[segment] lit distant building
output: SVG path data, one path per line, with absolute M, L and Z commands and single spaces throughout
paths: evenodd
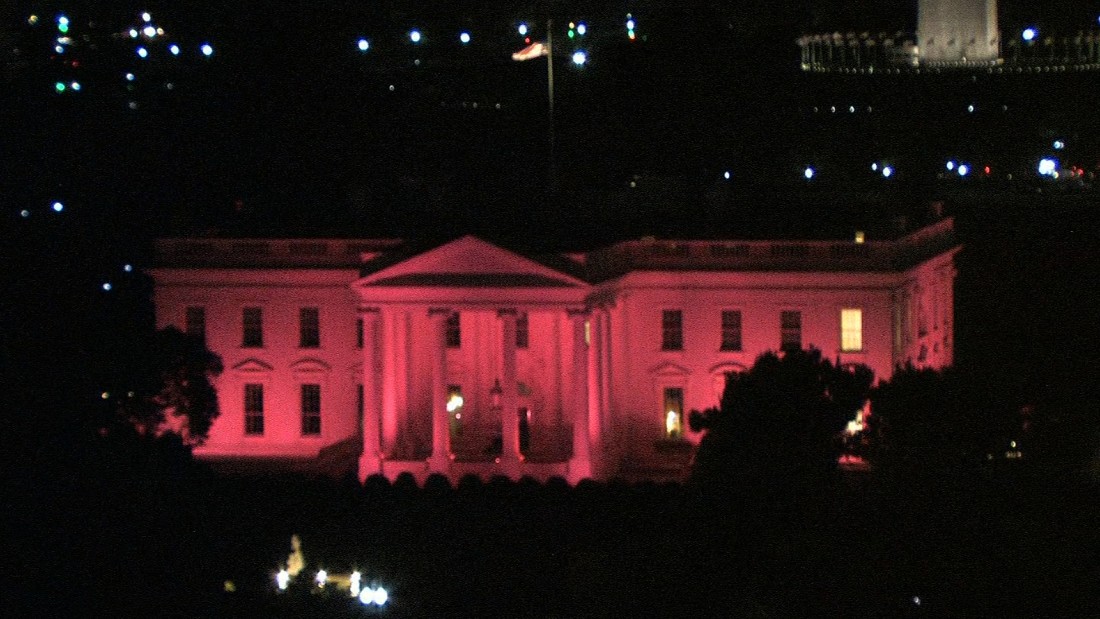
M 996 0 L 919 0 L 918 8 L 917 45 L 921 64 L 932 63 L 988 64 L 996 62 L 1000 56 Z
M 396 240 L 166 239 L 156 244 L 158 267 L 152 270 L 158 327 L 173 325 L 204 338 L 208 347 L 222 357 L 226 370 L 217 381 L 221 412 L 197 457 L 211 459 L 314 459 L 362 445 L 359 476 L 443 473 L 455 480 L 465 474 L 581 478 L 681 479 L 699 436 L 687 430 L 687 412 L 717 405 L 727 373 L 745 370 L 764 351 L 813 346 L 840 364 L 867 364 L 882 379 L 901 363 L 938 368 L 952 363 L 954 257 L 957 251 L 952 220 L 946 219 L 897 240 L 807 241 L 629 241 L 581 254 L 527 257 L 470 236 L 419 252 Z

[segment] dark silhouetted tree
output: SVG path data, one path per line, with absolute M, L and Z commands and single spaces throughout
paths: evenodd
M 921 477 L 940 478 L 944 474 L 958 473 L 982 464 L 996 436 L 1006 435 L 1006 430 L 998 426 L 999 418 L 992 409 L 997 406 L 991 399 L 981 403 L 971 380 L 966 380 L 958 369 L 950 368 L 942 370 L 918 369 L 909 366 L 897 370 L 890 380 L 880 383 L 871 393 L 872 414 L 867 421 L 871 442 L 870 456 L 874 465 L 883 475 L 908 481 Z
M 701 484 L 716 483 L 744 489 L 785 492 L 803 484 L 824 483 L 836 467 L 842 446 L 841 432 L 867 400 L 873 374 L 865 365 L 837 367 L 814 349 L 785 352 L 781 356 L 771 352 L 761 355 L 749 371 L 729 375 L 720 407 L 702 412 L 693 411 L 689 419 L 692 430 L 706 432 L 699 446 L 692 472 L 692 480 Z
M 172 326 L 155 333 L 141 354 L 145 357 L 143 374 L 138 380 L 133 396 L 125 399 L 122 405 L 122 415 L 140 434 L 149 437 L 159 437 L 169 434 L 177 434 L 186 446 L 201 445 L 206 439 L 213 421 L 220 413 L 215 389 L 211 381 L 223 371 L 221 358 L 208 350 L 200 338 L 185 334 Z

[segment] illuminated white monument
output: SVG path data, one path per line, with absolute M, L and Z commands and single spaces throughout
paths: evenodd
M 999 42 L 996 0 L 920 0 L 918 8 L 917 44 L 921 63 L 995 63 L 999 57 Z

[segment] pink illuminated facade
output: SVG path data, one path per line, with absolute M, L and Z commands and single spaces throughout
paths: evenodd
M 359 476 L 444 473 L 456 480 L 464 474 L 581 478 L 680 479 L 700 437 L 687 430 L 687 411 L 716 406 L 727 373 L 749 367 L 760 353 L 790 347 L 815 347 L 843 363 L 863 363 L 885 379 L 898 364 L 939 367 L 952 364 L 954 257 L 957 251 L 951 219 L 946 219 L 898 240 L 858 242 L 632 240 L 586 253 L 529 258 L 470 236 L 419 253 L 391 240 L 169 239 L 157 242 L 158 266 L 154 270 L 157 322 L 201 335 L 227 368 L 217 382 L 221 411 L 199 458 L 316 458 L 341 445 L 362 444 Z

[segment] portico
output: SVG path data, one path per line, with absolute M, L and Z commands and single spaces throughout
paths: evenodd
M 586 282 L 469 236 L 397 264 L 371 272 L 352 284 L 363 326 L 362 373 L 363 454 L 359 466 L 360 478 L 380 472 L 390 477 L 406 470 L 418 476 L 435 473 L 456 477 L 466 473 L 510 476 L 554 474 L 577 480 L 591 475 L 590 414 L 585 299 L 591 287 Z

